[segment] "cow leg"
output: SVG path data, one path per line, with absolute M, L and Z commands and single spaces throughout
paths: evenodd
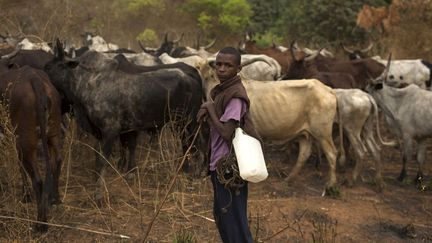
M 102 190 L 105 182 L 104 180 L 104 176 L 106 168 L 106 164 L 112 151 L 112 146 L 115 140 L 116 136 L 110 135 L 112 136 L 104 136 L 101 143 L 102 145 L 102 153 L 103 157 L 99 155 L 97 156 L 96 161 L 96 172 L 98 177 L 97 180 L 97 188 L 95 194 L 95 198 L 96 202 L 100 203 L 102 198 L 103 198 Z
M 371 154 L 375 164 L 375 182 L 377 186 L 379 191 L 380 191 L 384 190 L 385 184 L 383 180 L 381 170 L 382 172 L 381 163 L 380 149 L 374 138 L 373 134 L 373 130 L 365 130 L 365 134 L 364 137 L 366 144 L 366 146 L 370 154 Z
M 23 149 L 21 150 L 22 158 L 22 164 L 25 170 L 31 178 L 32 183 L 32 187 L 36 198 L 37 208 L 37 220 L 41 222 L 47 222 L 48 201 L 43 201 L 43 182 L 37 168 L 37 149 L 36 144 L 32 145 L 27 143 L 27 144 L 19 146 Z M 39 232 L 46 232 L 48 228 L 47 225 L 40 224 L 36 224 L 35 229 Z
M 138 132 L 135 131 L 133 132 L 128 133 L 128 139 L 129 157 L 127 171 L 128 172 L 132 172 L 136 167 L 135 155 L 137 143 Z
M 303 136 L 298 139 L 299 143 L 299 152 L 297 160 L 295 165 L 286 179 L 286 181 L 291 181 L 299 172 L 302 167 L 303 167 L 304 163 L 309 157 L 311 153 L 311 149 L 312 145 L 309 137 L 305 136 Z
M 412 149 L 413 143 L 412 139 L 408 136 L 403 136 L 404 149 L 403 156 L 403 166 L 400 174 L 398 178 L 399 181 L 403 181 L 406 178 L 407 174 L 406 169 L 406 165 L 412 157 Z
M 318 140 L 325 154 L 327 160 L 329 164 L 329 178 L 327 184 L 327 188 L 329 189 L 335 186 L 337 181 L 336 176 L 336 149 L 332 140 L 330 140 L 322 138 Z
M 426 159 L 426 154 L 427 146 L 426 139 L 424 139 L 418 142 L 417 155 L 418 171 L 415 179 L 416 183 L 417 183 L 421 184 L 423 179 L 423 173 L 424 163 Z
M 359 173 L 362 171 L 364 164 L 365 153 L 364 152 L 364 147 L 360 139 L 359 133 L 354 135 L 352 131 L 349 131 L 347 135 L 353 147 L 355 154 L 355 165 L 352 174 L 352 179 L 349 183 L 350 186 L 353 186 L 357 181 Z
M 53 186 L 52 191 L 50 197 L 50 201 L 51 205 L 56 204 L 60 204 L 61 202 L 59 194 L 59 179 L 61 171 L 62 162 L 61 155 L 61 151 L 60 146 L 61 148 L 60 137 L 58 136 L 53 136 L 48 139 L 48 143 L 50 151 L 50 160 L 52 164 L 53 182 Z
M 20 171 L 22 179 L 22 197 L 21 202 L 26 203 L 32 202 L 32 197 L 29 184 L 28 181 L 26 170 L 23 165 L 20 165 Z M 20 157 L 20 161 L 23 161 L 22 157 L 21 159 Z

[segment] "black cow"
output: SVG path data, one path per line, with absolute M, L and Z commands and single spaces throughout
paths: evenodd
M 196 126 L 195 117 L 202 101 L 202 82 L 198 72 L 189 66 L 187 70 L 180 68 L 168 68 L 137 74 L 130 74 L 117 69 L 118 61 L 106 58 L 103 54 L 94 53 L 90 52 L 75 60 L 69 60 L 65 58 L 61 43 L 57 41 L 55 49 L 56 54 L 54 60 L 47 64 L 45 68 L 56 88 L 72 103 L 78 124 L 86 131 L 94 135 L 102 145 L 102 154 L 109 159 L 113 142 L 122 134 L 126 133 L 130 136 L 136 136 L 135 131 L 144 131 L 149 129 L 162 128 L 166 122 L 177 117 L 191 120 L 187 128 L 190 135 Z M 99 185 L 102 181 L 105 165 L 101 156 L 96 157 L 96 170 L 99 176 Z M 187 136 L 189 139 L 184 139 L 183 147 L 187 148 L 191 136 Z M 101 199 L 101 195 L 97 191 L 95 199 Z

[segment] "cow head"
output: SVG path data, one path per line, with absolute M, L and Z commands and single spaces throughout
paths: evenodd
M 373 93 L 383 89 L 384 85 L 384 84 L 392 86 L 391 85 L 392 83 L 390 82 L 389 84 L 388 79 L 388 75 L 390 67 L 391 62 L 391 58 L 392 54 L 390 52 L 388 59 L 387 64 L 382 74 L 371 82 L 373 83 L 369 85 L 365 88 L 368 92 L 373 94 Z
M 373 45 L 373 43 L 372 43 L 367 47 L 363 49 L 359 50 L 352 50 L 346 47 L 341 43 L 342 44 L 340 44 L 344 51 L 347 53 L 350 60 L 361 59 L 366 58 L 368 57 L 367 53 L 372 49 Z
M 320 53 L 321 49 L 309 55 L 303 52 L 300 52 L 300 54 L 295 54 L 295 51 L 299 50 L 297 44 L 294 40 L 290 46 L 290 53 L 293 61 L 288 69 L 282 79 L 296 79 L 305 78 L 309 73 L 314 72 L 318 72 L 315 65 L 314 65 L 313 61 Z
M 184 33 L 182 33 L 182 34 L 178 39 L 170 41 L 168 39 L 168 33 L 166 33 L 164 38 L 164 42 L 161 45 L 157 50 L 155 54 L 155 56 L 159 56 L 163 53 L 166 53 L 171 54 L 171 53 L 178 44 L 183 37 L 184 35 Z
M 54 85 L 60 92 L 64 94 L 69 88 L 69 82 L 72 77 L 74 77 L 72 70 L 78 66 L 79 62 L 75 59 L 71 59 L 65 56 L 65 52 L 63 48 L 63 45 L 57 37 L 54 47 L 54 56 L 53 60 L 49 62 L 45 65 L 44 69 L 50 77 L 51 80 Z

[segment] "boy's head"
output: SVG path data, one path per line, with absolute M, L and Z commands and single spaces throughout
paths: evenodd
M 241 55 L 239 51 L 235 48 L 231 47 L 226 47 L 222 49 L 221 49 L 217 55 L 216 57 L 216 61 L 215 65 L 216 73 L 220 81 L 223 82 L 237 75 L 237 73 L 241 71 Z

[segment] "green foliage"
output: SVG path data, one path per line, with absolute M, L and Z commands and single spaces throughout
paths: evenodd
M 133 12 L 137 12 L 145 8 L 155 8 L 160 11 L 161 9 L 162 11 L 165 7 L 165 1 L 157 0 L 126 0 L 126 5 L 128 10 Z
M 385 0 L 367 0 L 355 1 L 333 0 L 312 0 L 308 1 L 298 0 L 272 0 L 266 1 L 250 0 L 254 13 L 251 18 L 253 21 L 250 27 L 254 32 L 264 33 L 270 30 L 286 38 L 302 40 L 309 43 L 328 43 L 335 44 L 341 41 L 355 42 L 364 41 L 367 37 L 367 33 L 361 29 L 355 28 L 357 14 L 364 4 L 369 4 L 375 6 L 379 6 L 386 5 Z
M 160 42 L 159 41 L 156 33 L 153 29 L 149 29 L 147 27 L 144 31 L 139 34 L 138 35 L 136 38 L 137 41 L 141 41 L 142 42 L 146 45 L 158 45 L 156 44 Z
M 243 31 L 244 26 L 246 26 L 250 19 L 252 12 L 250 4 L 245 0 L 186 0 L 181 9 L 187 14 L 193 16 L 197 21 L 200 29 L 206 32 L 215 32 L 226 33 L 227 29 L 231 33 L 239 33 Z
M 267 47 L 272 45 L 273 43 L 273 41 L 277 43 L 282 43 L 283 41 L 282 37 L 280 37 L 276 35 L 272 32 L 271 31 L 267 31 L 261 34 L 259 33 L 254 35 L 252 39 L 255 40 L 257 45 L 261 47 Z

